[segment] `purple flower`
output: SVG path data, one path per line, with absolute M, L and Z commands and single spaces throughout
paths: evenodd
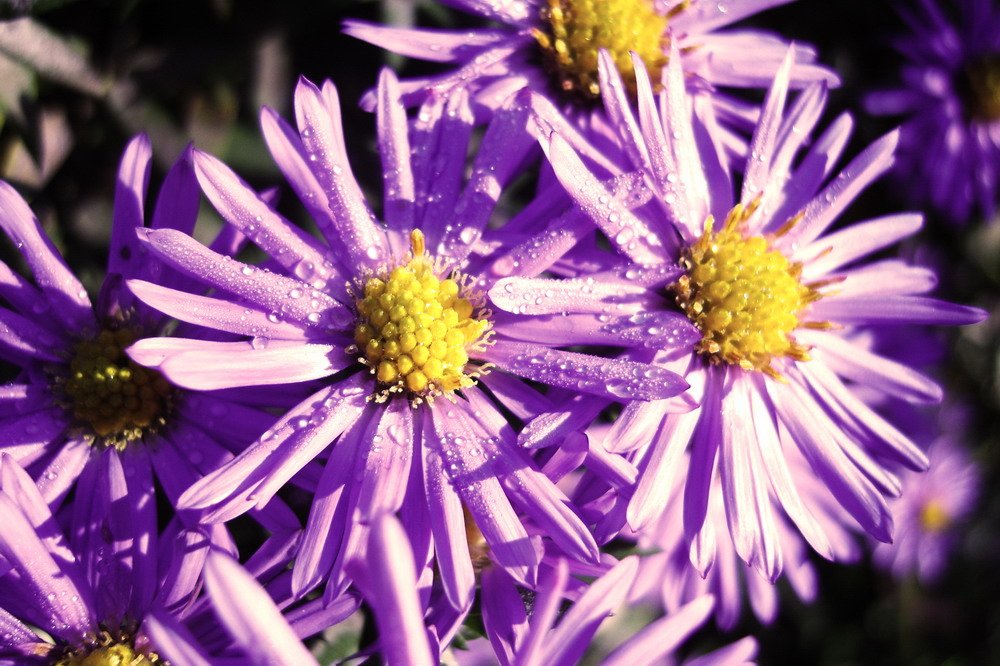
M 832 170 L 850 133 L 850 118 L 842 116 L 793 164 L 822 110 L 826 94 L 823 84 L 808 88 L 784 112 L 792 56 L 788 56 L 766 98 L 745 168 L 742 191 L 734 202 L 730 168 L 712 134 L 715 123 L 710 106 L 669 84 L 658 109 L 644 67 L 637 60 L 638 118 L 631 109 L 625 88 L 607 56 L 602 54 L 603 100 L 644 180 L 631 189 L 652 191 L 652 204 L 634 209 L 592 175 L 565 139 L 555 133 L 542 142 L 557 177 L 607 237 L 616 254 L 602 260 L 618 267 L 631 290 L 647 289 L 652 300 L 640 309 L 610 296 L 602 286 L 557 302 L 548 296 L 563 288 L 563 282 L 526 276 L 501 279 L 489 292 L 498 309 L 532 315 L 561 311 L 577 319 L 629 315 L 640 330 L 628 352 L 629 359 L 650 359 L 685 376 L 693 388 L 681 398 L 627 404 L 607 437 L 611 451 L 627 453 L 638 468 L 638 480 L 611 513 L 637 530 L 663 514 L 685 451 L 691 451 L 683 498 L 683 527 L 693 563 L 703 573 L 711 567 L 718 545 L 708 513 L 713 493 L 721 492 L 736 553 L 771 581 L 781 572 L 783 558 L 775 502 L 817 551 L 832 558 L 831 542 L 793 481 L 784 450 L 798 448 L 816 476 L 864 529 L 880 540 L 889 541 L 893 525 L 885 499 L 900 494 L 900 479 L 887 467 L 890 461 L 923 470 L 927 461 L 918 447 L 854 395 L 851 384 L 862 384 L 911 401 L 939 401 L 942 391 L 933 381 L 906 366 L 871 353 L 860 332 L 886 323 L 959 324 L 981 321 L 986 313 L 923 296 L 936 283 L 934 274 L 893 259 L 864 263 L 863 257 L 913 233 L 920 226 L 920 215 L 898 214 L 863 222 L 823 235 L 853 198 L 891 164 L 896 133 L 875 142 L 833 178 Z M 700 333 L 684 353 L 661 349 L 656 341 L 665 319 L 688 319 Z M 655 271 L 680 264 L 684 275 L 657 279 Z M 673 59 L 666 76 L 678 83 L 684 74 Z M 596 251 L 590 262 L 602 263 Z
M 900 87 L 870 94 L 865 101 L 866 110 L 877 115 L 904 116 L 896 174 L 907 195 L 915 202 L 932 205 L 952 221 L 962 223 L 977 211 L 987 218 L 992 217 L 997 204 L 1000 173 L 1000 9 L 990 0 L 964 0 L 954 3 L 958 11 L 957 21 L 949 18 L 935 0 L 922 0 L 911 5 L 895 5 L 911 32 L 895 41 L 906 62 L 900 71 Z
M 602 89 L 598 74 L 598 50 L 606 48 L 633 90 L 629 52 L 636 52 L 657 82 L 675 47 L 691 90 L 714 97 L 720 114 L 744 126 L 753 115 L 744 104 L 719 92 L 717 87 L 763 88 L 769 84 L 787 49 L 787 42 L 775 35 L 754 30 L 719 30 L 787 0 L 740 0 L 715 3 L 668 0 L 606 0 L 602 2 L 575 0 L 513 0 L 502 2 L 475 0 L 447 0 L 447 4 L 494 23 L 494 27 L 455 31 L 392 28 L 355 21 L 345 23 L 346 33 L 404 56 L 448 64 L 452 69 L 442 74 L 401 83 L 406 104 L 423 102 L 430 94 L 457 89 L 468 90 L 478 110 L 490 113 L 501 107 L 515 91 L 525 88 L 549 94 L 573 115 L 589 116 Z M 829 70 L 813 64 L 815 53 L 802 47 L 791 78 L 798 85 L 821 80 L 836 84 L 837 77 Z M 605 122 L 595 115 L 592 122 L 607 129 Z M 369 94 L 365 105 L 374 106 L 375 98 Z
M 131 362 L 123 350 L 138 339 L 163 335 L 170 319 L 137 301 L 125 286 L 126 279 L 146 278 L 177 286 L 191 283 L 182 276 L 149 259 L 134 234 L 144 223 L 144 201 L 149 178 L 151 151 L 147 137 L 133 138 L 123 155 L 117 183 L 107 278 L 93 307 L 84 288 L 63 262 L 25 201 L 7 184 L 0 181 L 0 226 L 22 254 L 34 277 L 33 283 L 0 262 L 0 356 L 20 369 L 15 379 L 0 388 L 0 450 L 13 456 L 35 479 L 44 498 L 56 509 L 75 485 L 75 499 L 71 508 L 74 538 L 98 517 L 97 498 L 107 484 L 120 480 L 126 487 L 113 489 L 126 495 L 150 526 L 155 526 L 154 475 L 172 503 L 192 482 L 224 462 L 274 422 L 274 417 L 242 401 L 241 396 L 197 395 L 176 388 L 158 373 Z M 187 232 L 195 226 L 199 191 L 186 153 L 167 175 L 152 216 L 152 228 Z M 277 504 L 261 517 L 273 530 L 297 529 L 299 523 L 287 508 Z M 232 247 L 239 237 L 225 232 L 217 241 L 220 247 Z M 182 328 L 183 334 L 198 334 L 192 327 Z M 120 476 L 108 476 L 110 467 L 118 470 Z
M 489 544 L 493 558 L 523 584 L 533 585 L 539 561 L 538 534 L 548 535 L 566 554 L 589 561 L 598 557 L 594 540 L 564 496 L 519 446 L 508 413 L 521 421 L 550 406 L 549 400 L 514 375 L 544 383 L 563 393 L 645 400 L 666 398 L 685 390 L 686 384 L 670 371 L 629 360 L 614 360 L 557 349 L 582 341 L 577 330 L 523 332 L 493 314 L 482 294 L 496 279 L 493 247 L 532 235 L 531 219 L 511 221 L 509 228 L 487 232 L 486 226 L 505 182 L 520 168 L 514 147 L 527 141 L 527 108 L 518 105 L 500 113 L 485 134 L 468 183 L 463 182 L 472 119 L 465 95 L 429 100 L 410 129 L 393 74 L 385 72 L 379 83 L 378 135 L 385 179 L 385 227 L 375 221 L 347 165 L 335 87 L 300 81 L 295 97 L 298 133 L 268 108 L 262 112 L 263 133 L 276 161 L 323 231 L 323 242 L 296 229 L 217 159 L 196 151 L 192 162 L 205 194 L 224 218 L 269 254 L 273 271 L 239 262 L 171 229 L 146 231 L 143 244 L 172 267 L 217 291 L 208 298 L 138 280 L 128 284 L 147 303 L 184 321 L 250 337 L 242 342 L 165 339 L 140 341 L 129 350 L 133 358 L 160 371 L 182 387 L 210 390 L 256 385 L 276 386 L 323 378 L 323 388 L 290 411 L 232 463 L 189 488 L 178 505 L 216 523 L 265 504 L 301 469 L 316 482 L 316 496 L 295 570 L 294 587 L 303 592 L 329 576 L 341 583 L 344 565 L 361 554 L 369 521 L 377 514 L 401 512 L 416 544 L 433 539 L 433 551 L 450 599 L 460 609 L 470 603 L 475 574 L 466 547 L 463 507 L 470 513 Z M 577 229 L 562 241 L 571 244 L 591 227 L 584 216 L 574 213 L 565 218 Z M 309 465 L 318 457 L 327 463 L 322 470 Z M 615 344 L 618 338 L 608 334 L 603 344 Z
M 878 544 L 874 551 L 874 562 L 900 578 L 914 574 L 924 583 L 933 583 L 944 571 L 948 562 L 948 557 L 958 544 L 963 522 L 971 514 L 979 494 L 980 478 L 979 470 L 953 432 L 937 437 L 928 448 L 929 470 L 921 475 L 904 471 L 902 477 L 904 494 L 889 505 L 898 526 L 892 544 Z M 942 421 L 941 425 L 951 430 L 955 424 Z M 942 410 L 945 415 L 955 415 L 952 410 Z
M 624 606 L 636 578 L 640 561 L 634 556 L 620 561 L 587 586 L 570 577 L 570 564 L 561 559 L 539 585 L 539 589 L 528 610 L 520 593 L 509 578 L 498 584 L 508 586 L 509 607 L 483 607 L 485 627 L 494 652 L 494 663 L 524 666 L 547 665 L 560 666 L 579 663 L 604 621 Z M 379 647 L 388 664 L 432 664 L 438 662 L 438 655 L 424 626 L 416 585 L 413 556 L 404 529 L 392 516 L 380 516 L 373 524 L 367 558 L 354 564 L 357 579 L 364 583 L 366 597 L 374 608 L 381 638 Z M 685 639 L 702 625 L 712 610 L 713 597 L 704 596 L 655 621 L 627 639 L 600 662 L 604 666 L 657 662 L 669 656 Z M 748 638 L 687 663 L 692 664 L 742 664 L 752 659 L 756 652 L 756 642 Z M 568 597 L 573 605 L 560 616 L 560 608 Z M 452 653 L 459 663 L 466 663 L 460 653 Z

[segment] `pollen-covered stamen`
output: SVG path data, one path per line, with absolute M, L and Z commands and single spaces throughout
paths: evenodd
M 779 251 L 771 248 L 768 238 L 761 236 L 743 236 L 742 227 L 755 210 L 738 204 L 729 214 L 722 229 L 714 232 L 712 217 L 706 219 L 704 235 L 682 253 L 681 263 L 686 272 L 672 288 L 678 304 L 703 335 L 696 349 L 714 362 L 737 365 L 746 370 L 757 370 L 776 378 L 780 375 L 770 366 L 773 358 L 785 356 L 798 360 L 808 360 L 807 348 L 795 342 L 790 333 L 800 325 L 800 314 L 804 307 L 820 298 L 819 285 L 805 285 L 800 281 L 802 265 L 790 261 Z
M 163 425 L 171 407 L 173 388 L 157 371 L 137 365 L 123 351 L 137 339 L 139 333 L 134 329 L 125 327 L 116 329 L 106 328 L 93 339 L 83 340 L 76 345 L 65 376 L 56 378 L 56 390 L 76 424 L 82 427 L 95 443 L 121 449 Z
M 442 268 L 426 255 L 423 234 L 415 230 L 411 234 L 412 257 L 407 263 L 368 278 L 361 286 L 356 303 L 358 318 L 354 338 L 363 362 L 370 366 L 379 383 L 386 388 L 375 399 L 386 400 L 390 393 L 406 391 L 413 395 L 416 402 L 472 385 L 483 368 L 468 371 L 469 351 L 487 345 L 492 325 L 482 305 L 482 297 L 470 294 L 465 277 L 455 271 L 447 278 L 439 278 Z
M 951 518 L 948 512 L 940 501 L 936 499 L 931 499 L 924 504 L 921 508 L 919 517 L 921 526 L 925 532 L 934 533 L 938 533 L 943 531 L 949 527 L 951 523 Z
M 609 52 L 627 85 L 634 90 L 635 80 L 630 51 L 636 52 L 641 58 L 654 82 L 660 80 L 660 73 L 666 63 L 669 40 L 667 32 L 668 16 L 657 12 L 653 0 L 548 0 L 542 11 L 543 29 L 535 29 L 534 36 L 541 47 L 546 65 L 556 78 L 560 89 L 591 99 L 599 98 L 598 51 L 603 48 Z M 673 13 L 687 6 L 685 1 Z
M 969 116 L 973 119 L 990 122 L 1000 120 L 1000 53 L 992 53 L 979 56 L 969 61 L 962 71 L 957 84 L 964 99 Z
M 66 650 L 62 656 L 53 662 L 53 666 L 168 666 L 168 662 L 162 659 L 156 653 L 139 650 L 134 647 L 134 632 L 121 630 L 113 632 L 103 631 L 95 635 L 89 634 L 83 645 Z

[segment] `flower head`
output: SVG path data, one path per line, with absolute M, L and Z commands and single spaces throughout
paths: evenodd
M 380 79 L 377 124 L 385 177 L 385 226 L 376 222 L 348 168 L 334 86 L 301 81 L 295 96 L 298 132 L 266 108 L 261 115 L 264 133 L 274 157 L 324 232 L 322 241 L 302 234 L 214 157 L 195 151 L 194 172 L 208 197 L 225 219 L 273 257 L 275 273 L 210 251 L 186 235 L 167 230 L 145 232 L 144 244 L 167 264 L 217 291 L 211 299 L 135 280 L 128 285 L 148 303 L 181 320 L 249 337 L 243 343 L 142 340 L 130 349 L 131 356 L 187 388 L 209 390 L 251 385 L 282 385 L 322 378 L 322 389 L 291 410 L 232 464 L 190 488 L 180 508 L 204 513 L 204 519 L 216 523 L 263 504 L 315 457 L 325 461 L 294 577 L 295 590 L 304 591 L 327 578 L 340 585 L 345 565 L 361 554 L 369 522 L 376 514 L 402 512 L 430 516 L 412 537 L 418 542 L 431 538 L 448 598 L 458 608 L 468 608 L 475 580 L 466 542 L 464 511 L 469 512 L 488 544 L 492 559 L 529 588 L 537 576 L 542 534 L 573 558 L 595 560 L 597 544 L 567 499 L 517 443 L 513 426 L 549 405 L 549 399 L 518 378 L 541 382 L 569 395 L 598 395 L 627 401 L 667 398 L 687 388 L 673 372 L 636 361 L 610 359 L 560 349 L 578 343 L 615 344 L 616 335 L 570 328 L 523 330 L 494 315 L 483 296 L 511 260 L 495 249 L 531 236 L 530 219 L 493 230 L 486 228 L 503 186 L 521 165 L 516 146 L 528 141 L 526 107 L 519 103 L 499 113 L 485 134 L 467 183 L 464 165 L 473 122 L 466 95 L 430 98 L 410 127 L 395 78 L 387 71 Z M 590 225 L 575 212 L 566 219 L 582 234 Z
M 910 31 L 898 40 L 898 50 L 907 59 L 899 74 L 902 86 L 870 94 L 865 101 L 867 111 L 879 115 L 904 116 L 896 174 L 906 194 L 915 201 L 930 204 L 953 222 L 961 223 L 977 212 L 989 219 L 996 209 L 1000 176 L 1000 9 L 986 0 L 966 0 L 949 4 L 957 9 L 957 17 L 949 17 L 937 1 L 931 0 L 898 9 Z
M 159 372 L 139 365 L 127 356 L 124 349 L 138 340 L 164 336 L 172 320 L 135 299 L 124 283 L 131 278 L 155 279 L 165 284 L 182 285 L 186 279 L 147 256 L 136 237 L 136 229 L 142 228 L 151 157 L 150 140 L 141 135 L 130 142 L 123 155 L 118 178 L 107 273 L 95 304 L 58 254 L 26 202 L 7 184 L 0 181 L 0 225 L 24 256 L 34 280 L 26 280 L 1 263 L 3 304 L 0 314 L 5 329 L 0 342 L 0 355 L 18 368 L 18 374 L 3 388 L 0 451 L 9 452 L 28 470 L 53 508 L 59 506 L 78 481 L 72 520 L 85 525 L 98 518 L 88 512 L 99 509 L 90 496 L 116 479 L 106 476 L 109 455 L 118 459 L 131 500 L 155 526 L 154 476 L 173 503 L 190 483 L 220 464 L 274 422 L 273 416 L 241 402 L 240 397 L 192 395 L 169 383 Z M 188 154 L 183 154 L 167 175 L 151 217 L 152 228 L 188 231 L 195 226 L 199 194 Z M 274 529 L 295 529 L 299 523 L 287 508 L 277 504 L 263 518 Z M 231 246 L 235 237 L 223 233 L 218 243 Z
M 940 577 L 946 568 L 949 556 L 958 544 L 963 523 L 973 510 L 979 494 L 980 470 L 956 436 L 953 422 L 945 422 L 942 418 L 941 422 L 949 431 L 933 440 L 928 449 L 929 469 L 925 474 L 914 474 L 904 470 L 901 478 L 905 492 L 890 505 L 898 527 L 892 544 L 878 544 L 874 551 L 874 562 L 900 578 L 914 573 L 923 583 L 932 583 Z M 941 414 L 956 417 L 956 409 L 944 409 Z
M 512 93 L 524 87 L 549 95 L 574 116 L 586 116 L 603 93 L 598 54 L 603 49 L 634 93 L 635 83 L 631 63 L 632 54 L 642 62 L 659 89 L 660 74 L 671 57 L 680 59 L 691 90 L 726 101 L 720 105 L 738 125 L 747 121 L 741 112 L 734 112 L 740 105 L 719 91 L 719 87 L 765 87 L 778 66 L 788 44 L 772 34 L 750 30 L 718 30 L 781 2 L 758 0 L 734 3 L 693 3 L 688 0 L 515 0 L 501 4 L 459 0 L 447 4 L 495 23 L 496 27 L 462 31 L 401 29 L 348 20 L 345 27 L 346 33 L 406 56 L 449 64 L 453 70 L 431 78 L 404 82 L 404 99 L 409 103 L 421 103 L 430 94 L 457 89 L 467 90 L 478 106 L 492 112 L 501 107 Z M 831 71 L 813 64 L 815 54 L 803 47 L 791 78 L 799 85 L 820 80 L 834 83 L 838 80 Z M 365 102 L 374 105 L 375 97 L 370 95 Z M 748 52 L 755 53 L 752 60 L 745 57 Z
M 920 470 L 927 466 L 922 450 L 855 395 L 853 385 L 867 385 L 889 395 L 915 401 L 937 401 L 942 393 L 935 383 L 913 369 L 875 354 L 860 333 L 883 324 L 959 324 L 980 321 L 986 313 L 922 296 L 935 284 L 932 273 L 895 260 L 865 263 L 862 258 L 916 231 L 920 216 L 894 215 L 849 226 L 833 234 L 823 234 L 858 193 L 891 164 L 896 133 L 877 141 L 834 177 L 832 171 L 850 131 L 850 120 L 842 116 L 795 164 L 795 158 L 823 108 L 825 86 L 808 87 L 785 112 L 791 58 L 789 54 L 766 98 L 746 163 L 741 193 L 734 202 L 729 165 L 711 130 L 717 126 L 710 105 L 669 84 L 657 109 L 651 83 L 637 60 L 638 119 L 607 55 L 601 56 L 608 87 L 603 99 L 643 180 L 632 187 L 649 190 L 656 205 L 634 208 L 619 203 L 557 132 L 542 141 L 556 176 L 607 237 L 616 254 L 605 262 L 625 261 L 632 285 L 661 295 L 652 307 L 632 310 L 636 318 L 683 316 L 699 331 L 683 353 L 658 348 L 652 335 L 628 345 L 631 358 L 646 358 L 685 375 L 693 389 L 677 400 L 627 404 L 605 440 L 610 451 L 626 453 L 639 470 L 635 488 L 622 490 L 627 508 L 617 514 L 635 530 L 656 520 L 665 508 L 685 451 L 691 451 L 683 492 L 683 526 L 693 563 L 703 573 L 711 567 L 718 546 L 708 514 L 714 494 L 721 493 L 734 549 L 768 580 L 775 580 L 783 565 L 778 506 L 818 552 L 832 558 L 831 542 L 790 472 L 787 449 L 798 449 L 814 475 L 864 529 L 882 541 L 889 541 L 893 525 L 885 498 L 898 495 L 901 486 L 888 460 Z M 499 310 L 517 311 L 504 289 L 524 290 L 524 278 L 507 278 L 489 292 Z M 613 299 L 586 296 L 564 306 L 567 313 L 601 312 Z M 681 274 L 650 280 L 651 269 L 680 263 Z M 557 288 L 559 281 L 533 279 L 530 284 L 538 295 Z M 666 78 L 679 81 L 684 72 L 672 59 Z

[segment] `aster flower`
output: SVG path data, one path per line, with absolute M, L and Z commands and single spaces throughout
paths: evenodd
M 936 0 L 922 0 L 916 3 L 895 6 L 911 32 L 896 40 L 897 48 L 906 60 L 899 75 L 901 86 L 870 94 L 865 101 L 866 110 L 877 115 L 904 116 L 896 172 L 900 185 L 910 198 L 921 204 L 928 203 L 952 221 L 961 223 L 977 212 L 990 219 L 996 208 L 1000 175 L 1000 9 L 991 0 L 961 0 L 953 4 L 958 15 L 950 18 Z
M 831 543 L 792 478 L 784 449 L 798 448 L 816 476 L 864 529 L 881 541 L 889 541 L 893 525 L 885 498 L 899 495 L 900 483 L 889 462 L 923 470 L 927 463 L 921 449 L 854 395 L 850 384 L 870 385 L 883 392 L 914 401 L 939 401 L 942 391 L 930 378 L 852 342 L 853 333 L 886 323 L 959 324 L 981 321 L 986 313 L 923 296 L 935 283 L 934 274 L 896 260 L 858 261 L 914 232 L 921 225 L 918 214 L 891 215 L 823 234 L 859 192 L 891 164 L 897 133 L 879 139 L 833 178 L 833 169 L 850 131 L 850 119 L 844 116 L 816 140 L 796 165 L 792 163 L 820 115 L 826 95 L 822 84 L 805 90 L 785 113 L 791 55 L 786 60 L 766 98 L 747 162 L 741 192 L 734 202 L 729 168 L 711 137 L 715 123 L 709 106 L 668 83 L 658 109 L 643 64 L 637 60 L 638 120 L 631 109 L 624 85 L 607 55 L 601 55 L 607 113 L 625 133 L 623 139 L 656 203 L 633 210 L 616 201 L 557 133 L 542 141 L 557 177 L 608 238 L 625 273 L 636 287 L 649 287 L 659 300 L 640 310 L 613 301 L 602 288 L 564 300 L 549 298 L 563 283 L 526 274 L 500 280 L 489 293 L 497 308 L 533 317 L 564 313 L 579 320 L 631 312 L 638 323 L 659 312 L 688 318 L 701 333 L 685 353 L 661 350 L 642 337 L 628 347 L 630 358 L 649 358 L 684 375 L 693 388 L 681 399 L 626 405 L 607 438 L 612 451 L 628 453 L 638 468 L 638 480 L 617 515 L 637 530 L 663 514 L 684 451 L 691 455 L 684 488 L 683 526 L 693 562 L 702 573 L 711 567 L 719 543 L 708 515 L 713 493 L 721 491 L 735 552 L 771 581 L 781 572 L 783 557 L 772 498 L 816 550 L 831 558 Z M 658 281 L 645 279 L 652 267 L 679 265 L 685 274 Z M 673 59 L 666 76 L 679 83 L 684 73 Z M 534 428 L 524 429 L 530 445 Z M 658 327 L 647 323 L 651 339 Z
M 123 350 L 138 339 L 163 335 L 171 320 L 136 300 L 124 285 L 130 278 L 148 278 L 175 285 L 188 284 L 184 278 L 151 259 L 140 246 L 134 232 L 144 224 L 144 201 L 149 178 L 151 151 L 148 139 L 143 135 L 131 140 L 122 157 L 116 189 L 108 272 L 96 304 L 92 304 L 84 288 L 66 266 L 25 201 L 7 184 L 0 181 L 0 226 L 22 254 L 34 277 L 33 283 L 0 262 L 0 357 L 19 368 L 17 376 L 0 389 L 0 452 L 10 453 L 34 477 L 44 497 L 55 509 L 74 486 L 76 491 L 72 510 L 74 540 L 89 531 L 103 509 L 96 498 L 110 481 L 109 464 L 124 469 L 122 494 L 155 525 L 154 476 L 173 503 L 195 479 L 224 462 L 274 422 L 274 417 L 245 403 L 240 396 L 194 395 L 178 389 L 156 372 L 129 361 Z M 199 194 L 187 154 L 182 156 L 165 179 L 152 218 L 153 228 L 189 231 L 195 224 Z M 282 504 L 276 504 L 260 518 L 275 530 L 297 529 L 298 521 Z M 226 232 L 219 237 L 220 247 L 231 247 L 239 238 Z
M 898 527 L 892 544 L 878 544 L 873 553 L 875 563 L 899 578 L 914 574 L 926 584 L 935 582 L 945 570 L 950 554 L 958 544 L 963 521 L 972 513 L 979 493 L 980 471 L 956 436 L 954 423 L 942 422 L 950 431 L 934 439 L 928 449 L 930 468 L 925 474 L 914 474 L 904 470 L 901 478 L 904 494 L 889 505 Z M 943 410 L 943 414 L 955 415 L 953 411 Z
M 559 666 L 579 663 L 604 621 L 624 605 L 638 572 L 638 557 L 632 556 L 617 563 L 590 584 L 584 585 L 570 576 L 570 564 L 561 559 L 541 584 L 528 612 L 521 596 L 511 584 L 510 611 L 495 619 L 484 613 L 487 634 L 494 649 L 496 662 L 524 666 L 542 664 Z M 357 578 L 370 584 L 366 596 L 374 606 L 381 637 L 380 648 L 388 664 L 431 664 L 439 662 L 423 624 L 413 571 L 414 561 L 405 532 L 397 520 L 390 516 L 379 516 L 373 524 L 368 558 L 351 565 L 358 569 Z M 686 638 L 700 627 L 711 612 L 713 601 L 712 596 L 705 596 L 646 626 L 601 660 L 601 664 L 655 663 L 669 656 Z M 745 639 L 685 664 L 741 664 L 750 661 L 757 651 L 753 639 Z M 568 596 L 573 605 L 560 616 L 560 607 Z M 513 632 L 511 624 L 523 623 L 522 631 Z M 459 652 L 452 652 L 459 664 L 465 662 Z
M 787 0 L 740 0 L 714 3 L 685 0 L 515 0 L 504 2 L 473 0 L 448 0 L 444 3 L 493 23 L 493 27 L 458 31 L 396 28 L 349 20 L 345 25 L 346 33 L 401 55 L 448 64 L 449 70 L 439 75 L 406 81 L 401 84 L 407 104 L 419 103 L 438 91 L 469 90 L 478 113 L 489 114 L 504 104 L 510 95 L 523 87 L 549 95 L 570 117 L 578 118 L 595 130 L 590 136 L 614 137 L 614 132 L 598 112 L 602 88 L 598 74 L 598 51 L 605 48 L 634 90 L 629 52 L 640 56 L 657 85 L 673 46 L 680 57 L 689 89 L 715 99 L 719 114 L 738 126 L 748 126 L 755 113 L 749 106 L 721 92 L 718 87 L 761 88 L 768 86 L 788 46 L 780 37 L 753 29 L 719 30 Z M 800 48 L 792 79 L 798 85 L 821 80 L 836 84 L 837 78 L 830 70 L 813 64 L 816 55 L 808 48 Z M 370 107 L 376 102 L 371 94 L 363 102 Z
M 296 569 L 295 588 L 303 592 L 329 575 L 341 582 L 344 565 L 362 552 L 368 521 L 380 512 L 405 514 L 415 543 L 432 543 L 448 596 L 459 609 L 469 605 L 474 577 L 466 545 L 463 506 L 484 534 L 495 560 L 526 585 L 534 581 L 539 559 L 534 531 L 547 535 L 570 556 L 596 559 L 597 545 L 564 496 L 517 445 L 507 413 L 524 420 L 549 403 L 515 374 L 567 391 L 642 400 L 666 398 L 682 391 L 687 385 L 670 371 L 627 360 L 612 360 L 557 349 L 579 342 L 574 331 L 554 331 L 525 343 L 509 336 L 503 319 L 495 318 L 481 294 L 496 278 L 480 270 L 479 242 L 504 183 L 520 166 L 509 150 L 527 138 L 523 105 L 501 113 L 486 132 L 468 184 L 463 182 L 472 118 L 465 95 L 431 99 L 411 132 L 392 73 L 380 78 L 377 128 L 385 178 L 385 227 L 375 222 L 347 165 L 335 87 L 300 81 L 295 97 L 298 133 L 267 108 L 261 124 L 274 158 L 323 231 L 323 243 L 296 229 L 217 159 L 196 151 L 193 158 L 196 175 L 208 198 L 226 220 L 272 256 L 275 273 L 211 251 L 176 230 L 145 231 L 144 244 L 169 265 L 217 291 L 211 298 L 140 281 L 128 284 L 146 302 L 178 319 L 254 338 L 238 343 L 169 339 L 139 341 L 129 352 L 136 361 L 155 367 L 184 388 L 208 390 L 324 379 L 322 389 L 294 408 L 237 459 L 187 490 L 179 507 L 201 513 L 203 521 L 218 522 L 267 503 L 290 478 L 317 456 L 326 458 Z M 568 218 L 581 229 L 589 223 L 576 212 Z

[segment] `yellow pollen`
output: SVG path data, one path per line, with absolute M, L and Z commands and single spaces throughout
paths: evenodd
M 67 656 L 55 662 L 55 666 L 161 666 L 166 664 L 156 654 L 149 655 L 139 652 L 127 644 L 119 643 L 99 647 L 83 654 L 77 653 Z
M 481 349 L 488 343 L 491 324 L 478 298 L 468 296 L 465 277 L 455 272 L 445 279 L 438 278 L 439 266 L 426 255 L 423 234 L 417 229 L 411 233 L 412 258 L 406 263 L 365 280 L 356 301 L 358 320 L 354 333 L 354 340 L 364 363 L 369 366 L 384 389 L 375 399 L 384 401 L 392 393 L 407 391 L 416 402 L 472 385 L 485 368 L 467 371 L 470 350 Z
M 56 388 L 76 422 L 86 430 L 95 443 L 124 449 L 127 445 L 162 426 L 171 407 L 172 387 L 158 372 L 136 365 L 123 351 L 137 339 L 137 332 L 132 328 L 106 329 L 95 338 L 79 342 L 70 361 L 67 375 L 56 379 Z
M 964 99 L 969 116 L 974 119 L 989 122 L 1000 120 L 1000 53 L 992 53 L 975 58 L 966 65 L 957 82 L 958 89 Z
M 938 533 L 943 531 L 951 524 L 951 518 L 942 503 L 935 499 L 931 499 L 922 506 L 920 512 L 920 520 L 921 526 L 925 532 L 934 533 Z
M 737 205 L 729 214 L 721 231 L 713 232 L 713 218 L 706 219 L 704 235 L 682 253 L 681 264 L 687 273 L 672 287 L 678 304 L 703 335 L 696 349 L 715 363 L 737 365 L 747 371 L 756 370 L 780 379 L 780 375 L 770 364 L 775 357 L 787 356 L 797 360 L 808 360 L 808 349 L 794 341 L 790 334 L 799 324 L 799 315 L 805 306 L 821 297 L 814 285 L 803 285 L 800 280 L 801 264 L 791 262 L 780 252 L 771 248 L 768 238 L 761 236 L 744 236 L 742 226 L 755 210 L 755 204 L 748 207 Z M 810 327 L 823 326 L 810 323 Z
M 587 99 L 596 99 L 600 93 L 598 73 L 598 51 L 603 48 L 609 52 L 627 85 L 634 91 L 635 77 L 629 51 L 634 51 L 640 56 L 654 82 L 659 82 L 661 70 L 666 65 L 669 40 L 667 30 L 669 16 L 656 11 L 653 0 L 548 0 L 542 11 L 542 19 L 546 29 L 535 29 L 533 33 L 542 50 L 546 66 L 557 79 L 559 88 L 568 93 L 576 93 Z M 685 1 L 670 13 L 672 15 L 688 6 Z

